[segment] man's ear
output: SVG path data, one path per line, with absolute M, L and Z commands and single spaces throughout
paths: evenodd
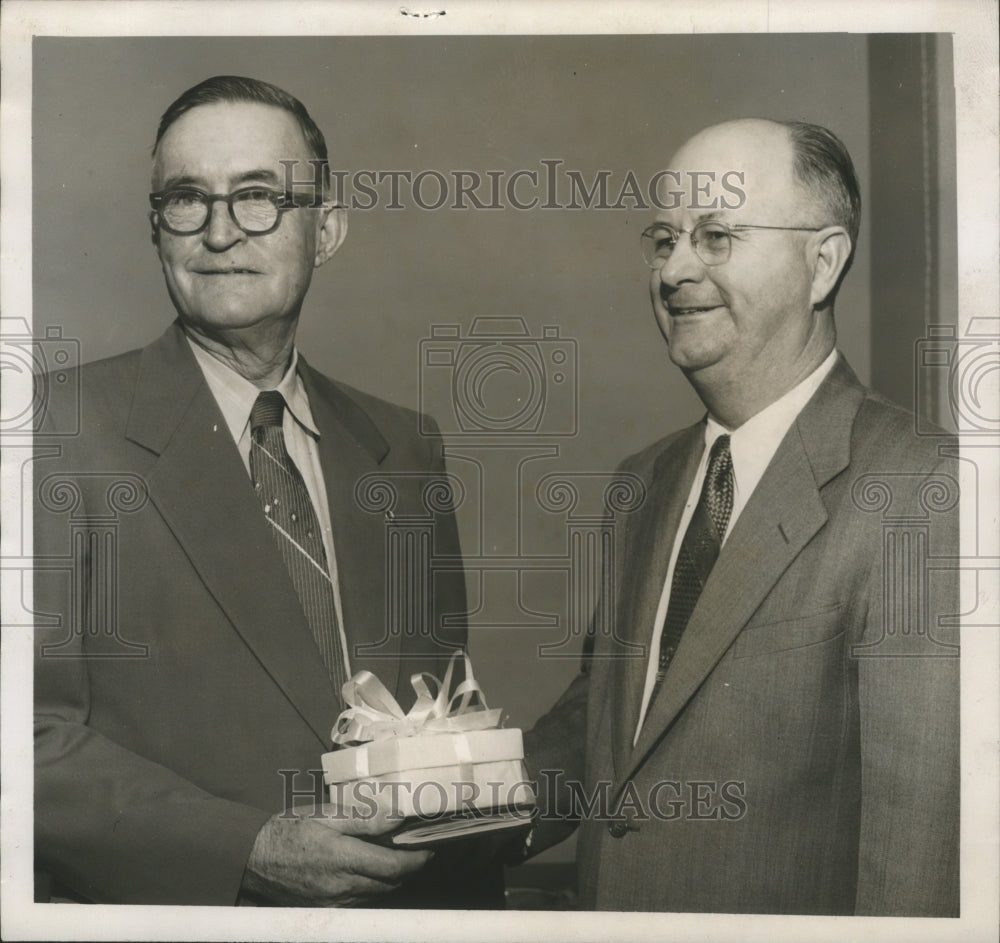
M 314 261 L 314 267 L 318 267 L 326 263 L 337 251 L 346 237 L 348 224 L 346 208 L 335 205 L 331 207 L 324 207 L 321 211 L 324 215 L 320 228 Z
M 813 249 L 815 256 L 810 302 L 815 307 L 823 305 L 835 287 L 849 259 L 852 245 L 851 240 L 846 230 L 839 226 L 829 226 L 814 234 L 813 241 Z
M 160 234 L 158 225 L 157 224 L 157 216 L 156 212 L 151 210 L 149 214 L 149 219 L 151 227 L 151 240 L 154 246 L 159 250 L 159 238 Z

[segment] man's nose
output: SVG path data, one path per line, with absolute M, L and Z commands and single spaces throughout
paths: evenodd
M 228 206 L 223 200 L 216 200 L 210 205 L 208 223 L 203 233 L 203 240 L 206 246 L 215 251 L 223 251 L 235 244 L 246 240 L 246 235 L 235 223 L 231 217 Z
M 671 287 L 675 287 L 684 282 L 691 281 L 697 281 L 704 275 L 704 264 L 696 252 L 690 234 L 682 231 L 678 237 L 677 243 L 669 256 L 658 269 L 658 274 L 661 282 Z

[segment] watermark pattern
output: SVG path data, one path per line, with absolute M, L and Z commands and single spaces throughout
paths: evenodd
M 386 644 L 391 638 L 410 637 L 432 638 L 440 645 L 447 645 L 435 620 L 434 574 L 450 571 L 462 571 L 462 561 L 460 556 L 435 554 L 435 535 L 438 517 L 459 508 L 465 500 L 465 487 L 460 479 L 452 474 L 427 480 L 426 473 L 398 472 L 393 474 L 374 473 L 360 478 L 355 487 L 355 501 L 363 511 L 384 516 L 386 567 L 384 635 L 378 642 L 355 647 L 355 657 L 400 657 L 395 649 L 386 650 Z M 425 481 L 420 491 L 420 505 L 402 512 L 400 494 Z
M 626 781 L 616 793 L 615 784 L 607 780 L 598 781 L 588 790 L 582 782 L 567 778 L 562 770 L 544 769 L 539 772 L 538 789 L 549 797 L 549 801 L 539 801 L 547 819 L 557 821 L 596 821 L 610 823 L 616 837 L 622 837 L 626 830 L 635 830 L 645 821 L 739 821 L 748 813 L 746 782 L 741 780 L 659 780 L 641 790 L 632 779 Z
M 40 509 L 68 517 L 69 551 L 65 556 L 36 556 L 34 563 L 36 570 L 44 572 L 46 578 L 59 577 L 70 582 L 68 611 L 58 613 L 36 613 L 37 625 L 64 629 L 62 641 L 41 645 L 41 656 L 45 658 L 65 657 L 90 659 L 139 658 L 148 656 L 148 645 L 124 639 L 119 622 L 119 539 L 120 515 L 138 512 L 148 501 L 148 491 L 143 479 L 132 473 L 95 473 L 53 474 L 42 480 L 38 487 Z M 102 641 L 98 647 L 83 649 L 76 641 L 85 637 Z
M 600 594 L 614 594 L 618 578 L 614 548 L 617 515 L 633 514 L 643 503 L 646 490 L 640 478 L 627 475 L 610 476 L 602 473 L 552 473 L 542 477 L 534 488 L 537 509 L 560 518 L 565 535 L 565 551 L 560 554 L 532 554 L 524 544 L 525 517 L 531 505 L 517 497 L 527 493 L 527 473 L 537 459 L 552 457 L 552 447 L 536 447 L 523 456 L 514 446 L 486 445 L 508 459 L 513 451 L 517 459 L 510 520 L 516 523 L 512 534 L 486 533 L 483 500 L 488 465 L 464 447 L 451 454 L 451 467 L 463 467 L 465 479 L 452 472 L 424 487 L 423 512 L 399 514 L 400 495 L 417 473 L 367 475 L 358 482 L 354 497 L 362 510 L 384 515 L 386 566 L 385 630 L 381 641 L 357 650 L 368 657 L 399 657 L 386 644 L 390 638 L 419 635 L 441 641 L 440 626 L 436 623 L 433 589 L 436 575 L 451 571 L 466 572 L 478 589 L 478 599 L 468 615 L 473 625 L 508 628 L 563 627 L 563 639 L 539 646 L 539 657 L 579 658 L 578 640 L 590 629 L 619 643 L 610 647 L 611 657 L 644 656 L 645 648 L 617 637 L 611 613 L 603 609 L 598 621 L 590 621 L 594 602 Z M 478 538 L 475 546 L 466 546 L 461 556 L 435 554 L 436 515 L 461 506 L 470 493 L 475 495 Z M 566 619 L 562 623 L 558 612 L 539 612 L 524 603 L 520 590 L 525 577 L 534 572 L 563 577 L 566 588 Z M 503 622 L 476 621 L 490 592 L 503 591 Z M 599 513 L 578 512 L 582 491 L 601 489 L 602 508 Z
M 315 207 L 322 204 L 324 192 L 331 203 L 353 210 L 404 210 L 412 206 L 424 211 L 461 210 L 672 210 L 687 205 L 696 210 L 737 209 L 745 203 L 745 174 L 741 171 L 683 171 L 662 169 L 645 179 L 630 169 L 623 171 L 601 169 L 586 177 L 582 171 L 565 167 L 564 159 L 543 157 L 535 167 L 504 170 L 373 169 L 342 170 L 330 168 L 323 160 L 316 158 L 307 161 L 311 169 L 307 177 L 297 176 L 298 160 L 282 159 L 286 193 L 312 193 Z
M 9 489 L 8 520 L 16 519 L 18 526 L 5 529 L 0 571 L 3 605 L 2 624 L 4 628 L 29 628 L 35 625 L 51 625 L 55 616 L 43 617 L 33 611 L 28 586 L 36 569 L 74 565 L 70 556 L 56 561 L 32 553 L 30 511 L 33 501 L 33 472 L 40 461 L 59 457 L 62 452 L 61 440 L 79 436 L 81 431 L 80 396 L 80 341 L 65 335 L 61 326 L 49 326 L 42 337 L 35 338 L 24 318 L 4 317 L 0 320 L 0 378 L 3 394 L 0 398 L 0 436 L 2 443 L 5 488 Z M 59 430 L 46 429 L 45 444 L 33 440 L 34 435 L 42 429 L 50 410 L 53 394 L 58 389 L 64 407 Z
M 4 317 L 0 319 L 0 371 L 4 373 L 4 394 L 0 411 L 0 431 L 6 441 L 11 437 L 28 437 L 39 430 L 45 417 L 53 385 L 64 386 L 70 390 L 69 400 L 76 406 L 70 412 L 72 418 L 58 434 L 65 436 L 79 435 L 80 428 L 79 374 L 73 369 L 80 364 L 80 342 L 74 338 L 64 337 L 60 326 L 49 326 L 42 338 L 34 338 L 26 321 L 20 318 Z M 29 382 L 15 383 L 10 382 L 14 374 Z M 30 396 L 20 396 L 14 394 L 30 391 Z
M 961 577 L 974 606 L 960 615 L 940 616 L 940 626 L 996 627 L 984 576 L 1000 571 L 1000 538 L 988 512 L 996 502 L 996 481 L 981 474 L 982 461 L 995 452 L 1000 434 L 1000 318 L 972 317 L 961 334 L 954 325 L 928 324 L 926 336 L 915 343 L 914 384 L 916 433 L 925 436 L 960 436 L 962 442 L 940 444 L 939 453 L 952 457 L 969 480 L 963 489 L 962 500 L 972 505 L 974 513 L 963 515 L 963 546 L 961 555 L 949 560 L 931 556 L 929 566 L 933 569 L 955 569 L 955 578 Z
M 930 576 L 935 569 L 951 571 L 957 567 L 953 556 L 934 557 L 930 545 L 932 515 L 956 512 L 959 498 L 959 484 L 951 475 L 939 474 L 925 476 L 903 473 L 882 473 L 861 475 L 853 484 L 851 499 L 861 511 L 882 514 L 882 604 L 883 621 L 880 637 L 875 641 L 851 647 L 854 657 L 879 656 L 959 656 L 958 645 L 938 639 L 931 619 L 956 618 L 956 613 L 931 613 Z M 916 494 L 916 507 L 907 499 Z
M 460 325 L 432 325 L 430 337 L 420 341 L 420 391 L 422 416 L 426 416 L 428 404 L 450 403 L 450 413 L 436 415 L 442 434 L 467 436 L 492 435 L 571 436 L 577 434 L 578 404 L 577 387 L 578 351 L 575 339 L 561 337 L 558 326 L 544 326 L 539 337 L 532 337 L 522 317 L 496 318 L 476 317 L 468 334 L 462 337 Z M 433 432 L 424 418 L 423 434 Z
M 597 599 L 614 599 L 619 575 L 614 551 L 616 528 L 645 502 L 644 483 L 636 477 L 586 471 L 538 473 L 539 462 L 559 458 L 559 439 L 578 433 L 578 342 L 550 324 L 533 335 L 523 318 L 475 318 L 467 333 L 457 324 L 432 325 L 419 346 L 421 415 L 444 402 L 450 409 L 433 409 L 450 444 L 445 449 L 451 472 L 428 483 L 424 474 L 371 475 L 357 483 L 354 500 L 365 512 L 384 515 L 386 568 L 384 637 L 358 654 L 389 657 L 388 639 L 423 636 L 445 643 L 441 629 L 467 616 L 470 626 L 560 630 L 560 639 L 539 644 L 538 657 L 579 658 L 579 643 L 588 631 L 618 643 L 600 647 L 614 657 L 644 657 L 643 647 L 618 637 L 613 606 L 594 607 Z M 7 605 L 4 625 L 64 626 L 66 638 L 44 648 L 49 658 L 74 653 L 73 635 L 99 637 L 115 642 L 111 649 L 84 657 L 141 657 L 147 650 L 123 637 L 117 619 L 119 514 L 137 511 L 145 501 L 145 485 L 134 476 L 104 473 L 103 509 L 81 500 L 80 481 L 71 476 L 46 479 L 37 492 L 45 510 L 66 515 L 70 552 L 56 556 L 4 556 L 4 599 L 21 601 L 24 576 L 33 568 L 70 581 L 71 608 L 66 614 L 31 613 L 26 605 Z M 930 547 L 931 517 L 953 511 L 958 499 L 957 481 L 941 475 L 920 483 L 917 511 L 901 517 L 894 506 L 902 490 L 912 491 L 916 483 L 891 473 L 866 476 L 856 482 L 851 496 L 859 510 L 882 514 L 884 624 L 879 640 L 854 647 L 854 655 L 957 655 L 957 646 L 940 638 L 936 627 L 958 624 L 958 613 L 930 613 L 928 585 L 933 573 L 950 570 L 977 573 L 997 568 L 997 555 L 979 546 L 973 557 L 942 557 Z M 951 328 L 935 327 L 918 345 L 918 388 L 945 385 L 954 427 L 984 444 L 1000 426 L 989 391 L 1000 375 L 1000 336 L 996 320 L 976 319 L 960 339 Z M 35 340 L 23 319 L 4 318 L 3 369 L 36 377 L 30 401 L 16 402 L 3 413 L 6 446 L 16 458 L 20 440 L 41 427 L 53 383 L 69 384 L 69 423 L 61 422 L 60 435 L 79 435 L 79 342 L 54 327 Z M 466 571 L 477 598 L 469 613 L 436 614 L 433 585 L 437 574 Z M 435 552 L 436 520 L 469 502 L 471 533 L 462 558 Z M 544 611 L 524 601 L 524 580 L 535 573 L 563 580 L 564 610 Z M 536 553 L 525 543 L 531 517 L 559 519 L 565 546 L 561 553 Z M 30 487 L 31 461 L 59 455 L 60 446 L 46 442 L 33 452 L 25 438 L 22 487 Z M 418 510 L 400 511 L 400 489 L 410 491 L 409 477 L 425 483 Z M 509 513 L 487 513 L 486 497 L 509 497 Z M 314 161 L 315 178 L 296 185 L 317 185 L 322 168 Z M 939 434 L 941 430 L 918 426 L 921 435 Z M 423 435 L 437 430 L 424 418 Z M 603 488 L 597 501 L 582 495 Z M 100 474 L 85 483 L 89 494 Z
M 560 458 L 559 439 L 576 435 L 578 429 L 577 340 L 562 336 L 557 326 L 549 325 L 533 336 L 523 318 L 477 318 L 464 336 L 459 325 L 433 325 L 419 346 L 421 434 L 436 436 L 440 426 L 449 471 L 447 477 L 433 479 L 417 505 L 411 495 L 414 479 L 427 480 L 424 473 L 373 473 L 356 482 L 355 502 L 366 513 L 384 515 L 386 587 L 384 632 L 380 640 L 357 651 L 368 657 L 398 657 L 398 646 L 386 644 L 397 637 L 420 635 L 441 641 L 444 628 L 458 618 L 473 628 L 560 630 L 561 640 L 539 644 L 539 657 L 579 658 L 579 642 L 589 628 L 620 643 L 609 647 L 614 656 L 644 654 L 644 647 L 617 638 L 610 612 L 591 622 L 596 599 L 616 592 L 615 534 L 621 518 L 637 511 L 645 501 L 645 487 L 639 477 L 588 471 L 545 472 L 541 463 Z M 472 592 L 468 613 L 438 613 L 432 597 L 437 576 L 464 571 Z M 541 610 L 525 600 L 525 582 L 537 575 L 563 582 L 560 611 Z M 436 552 L 435 530 L 440 514 L 462 512 L 463 548 L 462 557 Z M 533 530 L 552 529 L 557 519 L 563 550 L 552 553 L 535 552 L 526 536 Z
M 744 819 L 749 811 L 747 784 L 742 780 L 658 780 L 642 790 L 630 779 L 616 792 L 611 780 L 601 780 L 589 787 L 579 780 L 567 778 L 563 770 L 541 769 L 538 784 L 523 780 L 513 782 L 491 781 L 483 785 L 471 779 L 406 781 L 365 779 L 325 785 L 322 770 L 278 770 L 282 788 L 283 818 L 294 818 L 371 819 L 382 811 L 406 808 L 412 817 L 430 820 L 454 814 L 475 816 L 491 809 L 509 808 L 513 812 L 540 822 L 569 822 L 594 821 L 606 824 L 621 835 L 650 821 L 733 822 Z M 522 803 L 525 792 L 536 787 L 554 799 L 538 802 L 538 812 Z
M 915 352 L 915 395 L 917 432 L 922 435 L 961 434 L 965 437 L 994 437 L 1000 434 L 1000 318 L 974 318 L 969 321 L 965 332 L 960 338 L 954 325 L 928 325 L 927 336 L 917 342 Z M 935 413 L 944 430 L 931 425 L 921 416 Z M 943 399 L 946 409 L 934 408 Z

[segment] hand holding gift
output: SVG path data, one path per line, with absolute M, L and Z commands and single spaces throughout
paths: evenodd
M 337 906 L 376 905 L 381 896 L 400 887 L 405 878 L 422 868 L 430 858 L 428 852 L 395 850 L 372 843 L 381 835 L 397 826 L 382 809 L 369 816 L 347 816 L 327 804 L 317 809 L 311 807 L 286 811 L 269 819 L 258 834 L 251 852 L 241 887 L 241 894 L 247 901 L 289 906 Z

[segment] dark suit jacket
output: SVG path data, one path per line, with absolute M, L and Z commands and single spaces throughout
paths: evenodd
M 617 638 L 596 637 L 588 669 L 526 738 L 530 769 L 556 768 L 584 781 L 584 798 L 594 800 L 604 782 L 610 798 L 606 815 L 597 803 L 583 818 L 578 854 L 582 903 L 596 909 L 831 914 L 957 915 L 958 908 L 959 798 L 959 690 L 957 573 L 944 558 L 957 553 L 957 471 L 939 449 L 942 439 L 915 436 L 912 415 L 863 388 L 842 358 L 789 430 L 719 555 L 634 749 L 632 743 L 640 707 L 652 626 L 678 524 L 703 448 L 702 424 L 674 434 L 626 461 L 622 469 L 643 479 L 648 496 L 640 511 L 618 520 L 620 579 L 613 605 Z M 543 802 L 551 813 L 571 812 L 568 793 L 542 778 Z M 557 834 L 557 825 L 542 823 L 534 846 L 542 847 Z
M 58 435 L 73 426 L 75 376 L 52 393 L 35 453 L 37 597 L 35 824 L 37 866 L 82 897 L 99 902 L 234 904 L 255 834 L 270 815 L 287 807 L 289 781 L 299 794 L 311 794 L 340 708 L 277 547 L 268 529 L 238 451 L 180 329 L 175 325 L 147 348 L 84 367 L 80 373 L 81 435 Z M 440 676 L 452 646 L 465 644 L 465 585 L 460 572 L 440 573 L 433 584 L 433 626 L 451 614 L 451 625 L 437 634 L 386 632 L 389 598 L 411 606 L 404 583 L 389 584 L 385 517 L 428 516 L 425 489 L 444 474 L 439 438 L 419 436 L 417 414 L 332 382 L 299 360 L 315 421 L 334 532 L 344 617 L 353 670 L 372 669 L 406 708 L 412 701 L 409 674 L 426 669 Z M 444 896 L 405 898 L 411 905 L 466 906 L 500 901 L 496 870 L 487 880 L 445 885 Z M 393 509 L 377 504 L 381 493 L 355 494 L 357 482 L 370 473 L 392 478 L 398 497 Z M 454 516 L 446 509 L 436 517 L 435 542 L 438 554 L 460 554 Z

